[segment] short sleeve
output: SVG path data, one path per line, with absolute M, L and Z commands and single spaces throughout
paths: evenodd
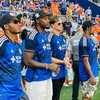
M 32 40 L 28 38 L 26 38 L 25 43 L 25 51 L 29 51 L 33 52 L 34 50 L 34 40 Z

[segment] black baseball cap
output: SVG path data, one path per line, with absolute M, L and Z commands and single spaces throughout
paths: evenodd
M 82 25 L 83 31 L 86 31 L 88 27 L 89 28 L 93 26 L 93 23 L 90 21 L 84 21 Z
M 42 10 L 36 10 L 34 14 L 35 19 L 43 18 L 43 17 L 51 15 L 48 13 L 46 13 Z
M 10 23 L 11 21 L 16 20 L 18 19 L 16 17 L 9 14 L 5 14 L 7 15 L 3 15 L 0 19 L 0 27 L 4 27 L 3 26 Z

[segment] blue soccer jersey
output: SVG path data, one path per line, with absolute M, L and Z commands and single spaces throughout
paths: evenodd
M 93 40 L 92 38 L 88 37 L 82 37 L 79 43 L 79 73 L 80 79 L 81 81 L 85 81 L 89 79 L 89 75 L 87 73 L 85 69 L 85 66 L 83 62 L 83 58 L 84 56 L 88 56 L 89 58 L 89 63 L 93 74 L 96 78 L 98 75 L 98 64 L 97 53 L 96 44 Z
M 33 52 L 34 52 L 35 56 L 34 55 L 33 60 L 38 61 L 36 62 L 51 64 L 52 61 L 51 60 L 52 55 L 51 54 L 51 48 L 50 43 L 48 39 L 49 34 L 45 32 L 40 32 L 42 33 L 37 33 L 34 37 L 34 34 L 30 34 L 26 40 L 25 43 L 25 48 L 27 52 L 27 50 Z M 27 69 L 26 76 L 26 80 L 30 82 L 31 81 L 40 81 L 48 79 L 51 77 L 51 71 L 45 68 L 34 68 L 36 67 L 32 68 L 28 67 Z
M 14 43 L 5 36 L 2 36 L 0 39 L 0 100 L 19 100 L 19 99 L 23 94 L 22 88 L 21 85 L 21 66 L 23 51 L 22 53 L 22 48 L 21 44 L 15 43 Z
M 64 37 L 65 36 L 59 35 L 60 36 L 54 35 L 53 34 L 51 41 L 52 55 L 53 57 L 61 60 L 64 60 L 65 54 L 67 49 L 66 40 Z M 59 64 L 60 68 L 60 72 L 56 75 L 53 73 L 52 75 L 53 79 L 58 79 L 66 76 L 66 69 L 65 64 Z M 54 74 L 54 75 L 53 76 L 53 74 Z

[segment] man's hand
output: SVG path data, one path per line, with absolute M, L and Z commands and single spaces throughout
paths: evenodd
M 72 67 L 71 60 L 67 57 L 65 60 L 64 58 L 64 62 L 67 68 L 71 68 Z
M 93 76 L 91 77 L 90 77 L 89 81 L 91 85 L 96 85 L 96 80 L 94 76 Z
M 60 69 L 58 65 L 54 63 L 50 64 L 48 64 L 48 69 L 50 69 L 52 71 L 56 73 L 59 73 Z

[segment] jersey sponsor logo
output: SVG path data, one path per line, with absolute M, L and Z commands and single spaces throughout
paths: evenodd
M 59 50 L 65 50 L 66 48 L 66 44 L 61 44 L 63 45 L 59 46 Z
M 48 43 L 46 44 L 44 44 L 43 47 L 44 50 L 51 50 L 50 44 Z
M 45 44 L 43 47 L 44 51 L 46 48 Z
M 10 60 L 13 62 L 11 63 L 21 63 L 21 56 L 12 56 Z
M 10 60 L 13 62 L 11 63 L 21 63 L 21 61 L 22 57 L 18 55 L 14 56 L 12 56 Z M 22 54 L 22 52 L 20 48 L 19 47 L 18 51 L 21 56 Z M 14 50 L 11 50 L 11 53 L 14 53 Z

